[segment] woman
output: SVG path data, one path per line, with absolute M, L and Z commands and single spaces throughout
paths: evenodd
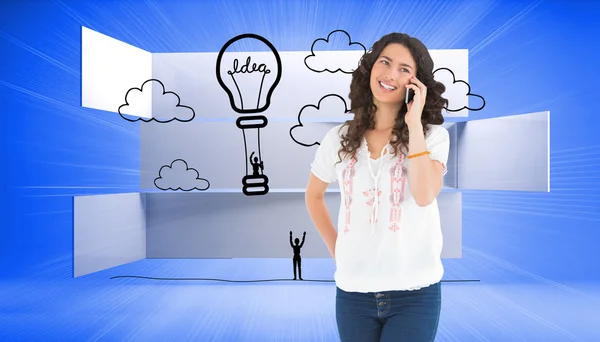
M 399 33 L 383 36 L 360 61 L 358 68 L 353 72 L 349 95 L 354 118 L 330 130 L 323 139 L 316 153 L 306 191 L 306 203 L 310 216 L 336 263 L 336 318 L 341 341 L 433 341 L 437 331 L 441 305 L 440 283 L 443 273 L 441 260 L 442 236 L 436 197 L 442 188 L 449 148 L 449 133 L 441 125 L 444 121 L 441 111 L 448 103 L 441 95 L 445 90 L 444 85 L 433 78 L 433 62 L 427 49 L 418 39 Z M 324 200 L 324 194 L 328 184 L 336 180 L 340 182 L 341 200 L 337 232 L 333 224 Z M 406 88 L 415 92 L 412 100 L 405 103 Z

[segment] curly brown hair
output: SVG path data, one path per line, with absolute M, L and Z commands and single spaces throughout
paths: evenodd
M 409 50 L 418 67 L 416 76 L 427 88 L 427 95 L 421 119 L 426 136 L 429 128 L 428 124 L 440 125 L 444 123 L 444 118 L 441 113 L 442 109 L 447 106 L 448 100 L 441 96 L 446 89 L 443 83 L 434 80 L 433 71 L 434 63 L 425 45 L 418 39 L 402 33 L 389 33 L 374 43 L 372 49 L 361 57 L 358 67 L 352 74 L 349 97 L 351 102 L 349 112 L 354 113 L 354 118 L 345 122 L 341 128 L 347 127 L 347 132 L 342 137 L 341 148 L 338 154 L 341 162 L 342 154 L 354 157 L 362 142 L 365 132 L 375 127 L 375 113 L 377 108 L 373 102 L 373 96 L 370 86 L 370 75 L 374 64 L 385 47 L 391 43 L 401 44 Z M 391 144 L 395 155 L 399 152 L 406 154 L 408 150 L 409 131 L 404 119 L 408 107 L 403 104 L 396 118 L 392 132 L 397 139 L 392 139 Z

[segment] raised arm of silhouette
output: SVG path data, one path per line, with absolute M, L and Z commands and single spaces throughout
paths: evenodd
M 253 157 L 255 153 L 254 150 L 251 154 L 249 159 L 253 169 L 253 176 L 258 176 L 260 175 L 259 170 L 259 168 L 264 168 L 263 164 L 262 166 L 262 162 L 263 161 L 259 162 L 258 157 Z
M 294 247 L 293 242 L 292 231 L 290 231 L 290 239 L 289 237 L 290 246 L 293 248 Z
M 300 248 L 302 247 L 305 241 L 306 233 L 305 231 L 303 234 L 303 236 L 302 240 L 300 244 Z

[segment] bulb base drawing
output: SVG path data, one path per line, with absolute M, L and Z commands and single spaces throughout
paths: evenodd
M 241 129 L 252 129 L 256 128 L 257 129 L 266 127 L 268 123 L 268 118 L 263 115 L 251 115 L 253 116 L 249 116 L 239 117 L 236 121 L 236 126 Z
M 264 195 L 269 192 L 268 179 L 267 175 L 249 175 L 242 178 L 242 186 L 243 184 L 242 190 L 244 194 L 248 196 L 259 195 Z

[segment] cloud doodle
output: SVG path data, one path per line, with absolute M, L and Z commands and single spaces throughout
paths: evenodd
M 134 122 L 140 120 L 146 122 L 155 121 L 159 123 L 167 123 L 172 121 L 187 122 L 192 121 L 195 116 L 194 110 L 188 106 L 181 105 L 179 95 L 172 91 L 166 91 L 163 83 L 157 79 L 149 79 L 144 82 L 140 88 L 130 88 L 125 95 L 125 104 L 118 107 L 118 112 L 126 121 Z M 169 101 L 172 103 L 162 106 L 156 106 L 159 108 L 174 108 L 163 118 L 145 118 L 139 117 L 131 119 L 123 115 L 126 108 L 128 112 L 138 113 L 143 110 L 143 104 L 144 100 L 151 108 L 156 101 Z M 160 86 L 162 96 L 157 99 L 152 99 L 153 86 Z
M 465 81 L 456 79 L 455 75 L 450 68 L 438 68 L 433 73 L 436 80 L 443 83 L 446 87 L 446 93 L 452 95 L 446 98 L 456 98 L 456 96 L 470 96 L 479 98 L 482 101 L 481 106 L 471 108 L 470 106 L 456 107 L 452 108 L 452 102 L 448 103 L 446 110 L 450 112 L 457 112 L 466 109 L 473 111 L 478 111 L 484 108 L 485 104 L 485 99 L 479 95 L 471 93 L 471 86 Z
M 332 73 L 340 72 L 348 74 L 351 74 L 358 65 L 358 60 L 354 61 L 350 60 L 342 61 L 336 58 L 332 58 L 320 52 L 319 51 L 333 50 L 331 49 L 319 49 L 315 53 L 315 45 L 325 46 L 336 45 L 335 47 L 338 51 L 342 47 L 347 49 L 348 47 L 357 49 L 366 54 L 366 49 L 364 45 L 358 42 L 352 42 L 350 35 L 345 30 L 334 30 L 325 38 L 318 38 L 312 43 L 311 50 L 311 54 L 305 57 L 304 62 L 307 68 L 314 72 L 321 73 L 326 71 Z
M 155 186 L 159 189 L 164 190 L 171 190 L 175 191 L 179 190 L 186 191 L 198 190 L 202 191 L 207 190 L 210 186 L 208 179 L 200 178 L 197 170 L 193 168 L 189 168 L 187 162 L 182 159 L 176 159 L 169 165 L 165 165 L 160 168 L 158 177 L 154 181 Z
M 316 145 L 320 145 L 320 142 L 315 140 L 314 135 L 310 133 L 314 130 L 307 129 L 306 124 L 302 121 L 308 122 L 311 120 L 307 117 L 312 117 L 316 119 L 323 118 L 341 117 L 349 112 L 345 99 L 341 96 L 336 94 L 328 94 L 320 99 L 317 105 L 313 105 L 311 104 L 303 106 L 298 115 L 298 124 L 297 124 L 290 128 L 289 134 L 293 141 L 302 146 L 309 147 Z M 321 134 L 318 138 L 322 138 Z

